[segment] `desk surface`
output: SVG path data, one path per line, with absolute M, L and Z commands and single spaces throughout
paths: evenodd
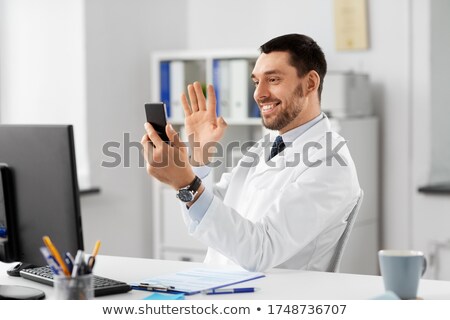
M 185 297 L 190 300 L 218 299 L 220 300 L 231 299 L 292 300 L 310 299 L 325 300 L 348 300 L 371 299 L 384 293 L 384 288 L 382 278 L 378 276 L 357 275 L 351 274 L 317 272 L 281 269 L 272 269 L 266 273 L 266 277 L 249 282 L 240 286 L 251 286 L 260 288 L 258 292 L 226 295 L 209 295 L 199 294 Z M 98 256 L 96 261 L 95 274 L 127 282 L 138 281 L 150 277 L 185 270 L 205 265 L 198 263 L 108 256 Z M 428 300 L 437 299 L 450 299 L 450 281 L 421 280 L 418 296 Z M 12 284 L 38 288 L 45 292 L 47 299 L 53 299 L 53 288 L 36 282 L 16 277 L 9 277 L 5 271 L 15 264 L 0 263 L 0 284 Z M 141 299 L 149 295 L 149 292 L 133 290 L 124 294 L 111 295 L 97 298 L 97 299 L 116 300 Z

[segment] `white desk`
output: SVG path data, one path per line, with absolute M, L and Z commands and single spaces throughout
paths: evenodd
M 254 293 L 248 293 L 224 295 L 207 295 L 199 294 L 185 297 L 188 299 L 198 300 L 211 299 L 248 299 L 271 300 L 275 299 L 288 300 L 313 299 L 322 300 L 347 300 L 370 299 L 384 293 L 384 288 L 382 278 L 378 276 L 370 276 L 345 274 L 278 269 L 274 269 L 267 272 L 264 278 L 254 280 L 240 286 L 252 286 L 262 289 Z M 95 274 L 127 282 L 139 281 L 153 276 L 176 272 L 204 265 L 199 263 L 119 257 L 105 256 L 98 256 L 95 267 Z M 421 280 L 419 288 L 419 296 L 427 300 L 438 299 L 450 299 L 450 281 Z M 9 277 L 5 271 L 15 264 L 0 263 L 0 284 L 13 284 L 34 287 L 45 291 L 47 299 L 53 299 L 53 288 L 36 282 L 16 277 Z M 148 296 L 151 292 L 133 290 L 125 294 L 110 295 L 97 298 L 110 300 L 141 299 Z

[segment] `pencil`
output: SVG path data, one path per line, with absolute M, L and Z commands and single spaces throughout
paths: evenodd
M 92 254 L 88 261 L 88 265 L 91 270 L 93 269 L 95 262 L 96 254 L 97 256 L 101 243 L 99 240 L 97 240 L 93 249 Z
M 97 240 L 94 247 L 92 254 L 93 257 L 95 257 L 98 253 L 101 243 L 99 240 Z
M 43 239 L 43 241 L 46 246 L 49 250 L 50 252 L 56 260 L 61 268 L 63 272 L 66 276 L 70 276 L 71 275 L 69 270 L 66 264 L 62 258 L 60 254 L 48 236 L 44 236 Z

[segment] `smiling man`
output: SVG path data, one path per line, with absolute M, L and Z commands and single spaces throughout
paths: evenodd
M 147 162 L 147 173 L 177 190 L 177 197 L 186 204 L 183 208 L 183 216 L 190 234 L 209 247 L 205 262 L 217 264 L 237 264 L 248 270 L 263 271 L 273 267 L 324 271 L 328 269 L 338 241 L 346 227 L 346 220 L 356 203 L 361 192 L 355 167 L 344 139 L 331 130 L 330 122 L 320 109 L 320 98 L 326 71 L 326 62 L 323 52 L 313 39 L 304 35 L 290 34 L 272 39 L 260 47 L 261 53 L 250 77 L 255 85 L 254 98 L 259 106 L 264 127 L 278 132 L 269 155 L 265 151 L 263 139 L 256 143 L 230 173 L 225 173 L 217 184 L 210 187 L 201 182 L 210 172 L 207 146 L 220 141 L 226 129 L 224 118 L 216 118 L 216 104 L 213 87 L 209 85 L 207 101 L 198 82 L 188 86 L 189 102 L 186 96 L 182 97 L 185 119 L 186 134 L 195 145 L 189 156 L 184 145 L 170 125 L 166 129 L 172 144 L 163 143 L 150 124 L 145 123 L 146 133 L 142 139 Z M 297 162 L 292 159 L 304 159 Z

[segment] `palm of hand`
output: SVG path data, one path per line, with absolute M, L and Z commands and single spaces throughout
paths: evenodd
M 188 137 L 189 141 L 194 141 L 201 148 L 210 143 L 215 143 L 219 141 L 223 137 L 225 130 L 224 126 L 219 126 L 218 121 L 222 121 L 217 118 L 215 114 L 211 114 L 210 110 L 200 110 L 186 117 L 185 120 L 186 133 Z
M 185 115 L 185 128 L 191 150 L 191 159 L 194 166 L 207 164 L 210 160 L 212 156 L 210 153 L 211 149 L 222 137 L 225 131 L 226 124 L 222 117 L 217 118 L 216 113 L 216 100 L 213 85 L 207 85 L 208 102 L 206 100 L 199 82 L 193 84 L 188 86 L 188 90 L 189 98 L 191 103 L 189 105 L 186 95 L 182 93 L 182 102 Z

